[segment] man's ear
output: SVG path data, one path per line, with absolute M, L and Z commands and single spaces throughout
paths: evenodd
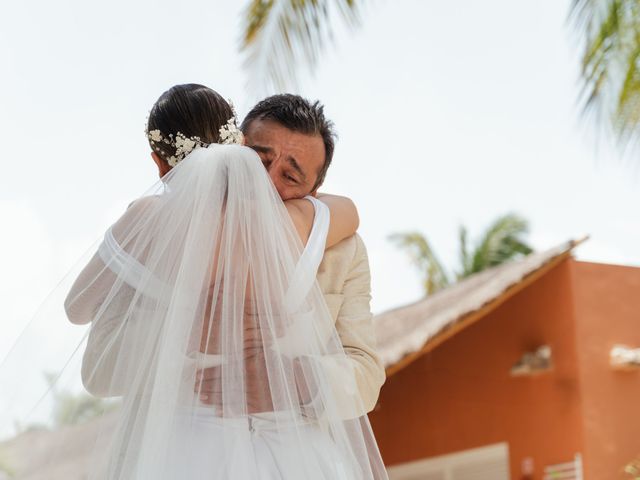
M 322 182 L 319 183 L 319 184 L 315 186 L 313 190 L 308 194 L 313 197 L 317 197 L 318 191 L 321 186 L 322 186 Z
M 313 197 L 317 197 L 318 195 L 318 191 L 322 185 L 322 183 L 318 185 L 316 185 L 316 187 L 308 194 Z
M 158 168 L 160 178 L 164 177 L 164 175 L 170 171 L 172 167 L 160 157 L 157 153 L 153 152 L 151 152 L 151 156 Z

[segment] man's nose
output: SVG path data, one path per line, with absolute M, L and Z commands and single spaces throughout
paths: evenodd
M 281 165 L 281 161 L 280 163 L 279 159 L 275 159 L 268 162 L 265 166 L 269 174 L 276 174 L 279 172 Z
M 267 168 L 267 173 L 274 183 L 278 183 L 279 177 L 278 167 L 272 164 L 271 166 Z

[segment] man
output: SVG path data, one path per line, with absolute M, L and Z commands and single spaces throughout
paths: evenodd
M 332 160 L 334 149 L 334 139 L 333 124 L 325 118 L 322 105 L 318 102 L 312 103 L 297 95 L 284 94 L 271 96 L 260 102 L 248 113 L 241 126 L 246 144 L 258 153 L 278 192 L 283 200 L 318 194 Z M 327 250 L 318 271 L 317 279 L 335 323 L 338 334 L 351 365 L 343 366 L 328 364 L 328 375 L 338 396 L 346 393 L 339 391 L 345 387 L 339 368 L 351 367 L 354 371 L 358 392 L 361 398 L 363 411 L 352 412 L 347 416 L 359 416 L 371 411 L 375 405 L 385 377 L 384 367 L 376 351 L 376 343 L 370 308 L 370 273 L 366 248 L 360 236 L 356 234 Z M 214 385 L 221 372 L 218 367 L 203 370 L 196 387 L 201 393 L 201 402 L 215 404 L 214 395 L 206 390 Z M 253 402 L 256 412 L 269 407 L 261 406 L 257 390 Z M 257 377 L 264 373 L 257 369 L 253 374 Z M 257 386 L 265 383 L 256 381 Z
M 348 359 L 349 365 L 334 363 L 330 357 L 320 359 L 339 405 L 347 405 L 352 411 L 344 411 L 344 416 L 353 417 L 364 415 L 374 407 L 385 378 L 384 368 L 375 350 L 375 338 L 370 307 L 370 275 L 366 248 L 357 234 L 327 250 L 318 270 L 317 278 Z M 246 117 L 242 125 L 246 144 L 257 152 L 283 200 L 317 194 L 331 163 L 334 149 L 333 124 L 324 117 L 323 108 L 318 102 L 313 104 L 296 95 L 275 95 L 257 104 Z M 96 396 L 120 395 L 121 387 L 104 382 L 111 376 L 94 375 L 96 366 L 109 373 L 116 359 L 101 359 L 101 354 L 113 335 L 106 322 L 103 328 L 91 329 L 83 362 L 83 380 L 87 389 Z M 265 403 L 265 384 L 266 372 L 261 352 L 244 351 L 253 360 L 247 362 L 247 400 L 252 413 L 271 410 L 273 406 Z M 200 392 L 202 403 L 218 404 L 220 392 L 213 391 L 221 374 L 220 367 L 200 370 L 193 389 Z M 260 332 L 244 332 L 245 344 L 260 343 Z M 171 167 L 156 155 L 151 154 L 158 165 L 160 177 L 164 176 Z M 308 405 L 313 399 L 313 392 L 299 392 L 302 405 Z M 91 317 L 89 313 L 81 317 Z

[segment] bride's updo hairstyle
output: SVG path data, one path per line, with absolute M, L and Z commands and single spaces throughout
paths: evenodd
M 147 126 L 147 137 L 152 150 L 173 167 L 185 155 L 185 141 L 188 148 L 194 140 L 197 144 L 220 143 L 220 130 L 234 115 L 233 109 L 226 100 L 215 91 L 205 86 L 197 84 L 181 84 L 172 87 L 161 95 L 152 108 L 149 115 Z

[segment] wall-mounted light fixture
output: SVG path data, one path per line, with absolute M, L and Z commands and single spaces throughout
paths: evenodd
M 634 370 L 640 368 L 640 348 L 634 348 L 623 345 L 614 345 L 610 351 L 610 364 L 612 368 L 622 370 Z
M 511 369 L 511 376 L 523 376 L 540 374 L 551 370 L 552 366 L 552 353 L 550 345 L 543 345 L 533 352 L 526 352 Z

